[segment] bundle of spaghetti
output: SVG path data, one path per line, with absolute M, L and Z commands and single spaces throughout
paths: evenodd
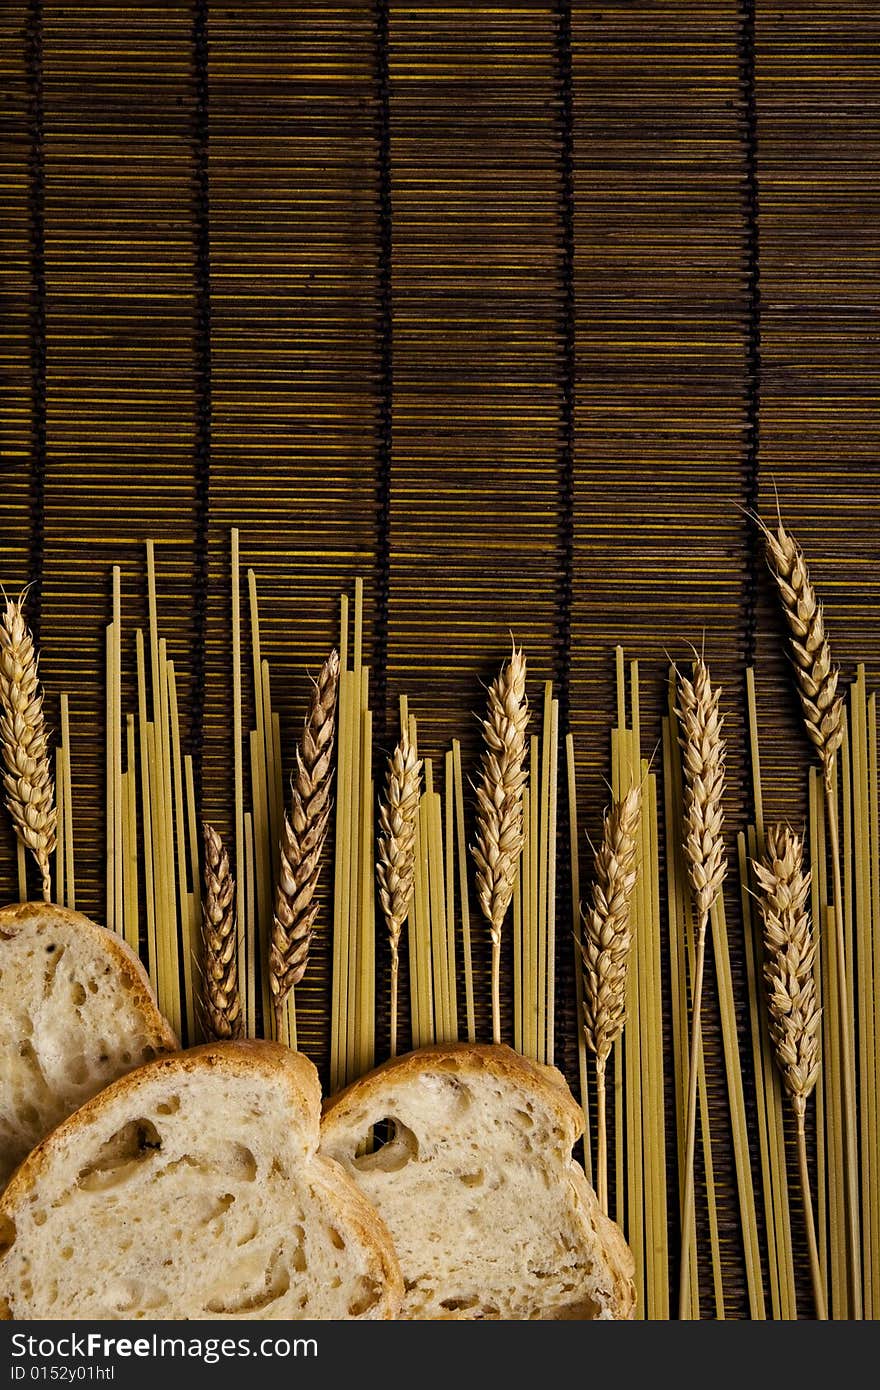
M 255 727 L 247 731 L 251 780 L 251 801 L 256 917 L 245 922 L 247 970 L 245 996 L 249 1001 L 246 1017 L 250 1037 L 257 1032 L 256 1001 L 259 997 L 263 1037 L 272 1036 L 274 1014 L 269 979 L 269 946 L 273 920 L 274 888 L 278 876 L 280 835 L 284 812 L 283 779 L 281 765 L 281 740 L 279 715 L 272 708 L 270 666 L 263 657 L 256 575 L 254 569 L 247 569 Z M 285 1040 L 289 1040 L 291 1022 L 285 1021 Z M 251 886 L 246 883 L 245 900 Z M 287 1010 L 293 1007 L 288 995 Z
M 639 788 L 641 805 L 636 844 L 636 879 L 632 911 L 633 941 L 626 978 L 626 1014 L 629 1023 L 615 1045 L 615 1124 L 619 1212 L 625 1210 L 627 1234 L 636 1260 L 637 1315 L 653 1319 L 669 1317 L 669 1247 L 667 1223 L 664 1092 L 660 958 L 659 857 L 656 777 L 640 754 L 640 716 L 638 663 L 630 664 L 630 718 L 628 723 L 626 676 L 623 649 L 616 648 L 617 722 L 611 734 L 612 799 L 621 805 L 634 788 Z
M 797 1316 L 788 1177 L 785 1155 L 783 1094 L 765 1018 L 763 975 L 764 962 L 760 926 L 753 906 L 756 887 L 750 864 L 764 852 L 765 838 L 760 750 L 758 735 L 754 671 L 747 670 L 747 701 L 755 824 L 737 836 L 741 897 L 743 916 L 753 1062 L 756 1086 L 758 1137 L 765 1221 L 771 1317 L 786 1320 Z
M 755 1197 L 751 1170 L 748 1129 L 737 1027 L 734 990 L 725 910 L 723 896 L 719 894 L 712 906 L 709 921 L 712 936 L 714 966 L 737 1189 L 748 1299 L 751 1318 L 765 1318 L 762 1268 Z M 723 1293 L 715 1202 L 709 1117 L 705 1102 L 704 1064 L 701 1057 L 698 1088 L 701 1110 L 700 1124 L 710 1203 L 710 1228 L 717 1315 L 723 1316 Z M 669 718 L 664 732 L 665 754 L 669 764 L 670 825 L 679 824 L 682 807 L 681 755 L 673 733 L 675 717 L 673 679 L 671 672 Z M 690 899 L 685 887 L 683 858 L 673 858 L 669 846 L 670 916 L 673 912 L 673 883 L 675 879 L 679 910 L 683 911 L 688 940 L 692 943 L 694 925 Z M 686 994 L 680 1002 L 680 1031 L 686 1023 Z M 675 983 L 679 989 L 686 989 L 684 972 L 679 969 Z M 689 1288 L 694 1288 L 695 1267 L 692 1261 Z M 682 1056 L 683 1068 L 687 1069 L 688 1059 Z M 691 1316 L 697 1316 L 697 1310 L 691 1305 Z M 678 1038 L 683 1044 L 687 1029 Z
M 69 698 L 67 691 L 60 694 L 60 737 L 55 750 L 55 777 L 57 820 L 57 836 L 55 852 L 56 902 L 73 909 L 76 905 L 72 781 Z M 137 852 L 136 835 L 133 848 Z
M 434 760 L 418 758 L 418 726 L 404 695 L 400 702 L 402 744 L 412 769 L 420 768 L 425 790 L 415 799 L 419 773 L 414 772 L 413 801 L 408 811 L 412 885 L 407 918 L 406 946 L 409 970 L 409 1001 L 412 1047 L 438 1042 L 453 1042 L 459 1039 L 460 977 L 463 973 L 465 1029 L 469 1040 L 475 1040 L 474 982 L 471 949 L 463 793 L 460 744 L 456 739 L 443 758 L 444 792 L 435 789 Z M 388 860 L 387 844 L 379 850 Z M 460 919 L 460 940 L 456 927 Z
M 254 1036 L 251 992 L 254 971 L 248 969 L 249 943 L 252 937 L 249 927 L 252 917 L 249 889 L 252 881 L 248 873 L 248 862 L 251 855 L 251 841 L 250 828 L 245 819 L 244 796 L 240 569 L 240 538 L 238 528 L 232 528 L 230 535 L 230 615 L 232 658 L 232 729 L 235 881 L 236 885 L 236 915 L 238 926 L 237 951 L 237 977 L 242 987 L 242 1026 L 245 1036 Z
M 468 861 L 465 830 L 465 811 L 460 740 L 454 739 L 452 743 L 452 791 L 453 803 L 452 818 L 454 822 L 452 851 L 456 857 L 461 927 L 461 946 L 464 970 L 466 1028 L 468 1042 L 476 1041 L 475 1007 L 468 878 Z
M 848 692 L 848 708 L 843 717 L 839 784 L 834 790 L 842 823 L 843 927 L 851 1017 L 842 1024 L 839 1014 L 838 939 L 828 869 L 826 785 L 817 769 L 810 770 L 809 791 L 813 921 L 824 925 L 815 969 L 822 1006 L 822 1070 L 816 1089 L 817 1227 L 820 1266 L 833 1319 L 851 1318 L 854 1309 L 852 1276 L 847 1249 L 847 1233 L 851 1229 L 846 1192 L 841 1037 L 844 1027 L 856 1041 L 855 1061 L 859 1109 L 858 1147 L 859 1204 L 856 1223 L 860 1232 L 858 1263 L 865 1318 L 876 1318 L 880 1309 L 880 1198 L 876 1189 L 880 1172 L 880 1116 L 876 1090 L 880 1071 L 880 978 L 876 958 L 880 933 L 880 846 L 876 693 L 868 696 L 864 666 L 860 664 Z
M 693 909 L 678 826 L 681 822 L 683 806 L 682 773 L 676 733 L 674 670 L 670 674 L 668 712 L 662 724 L 666 838 L 667 894 L 670 941 L 674 1075 L 676 1103 L 679 1204 L 683 1203 L 686 1105 L 689 1083 L 688 1008 L 690 976 L 693 968 L 694 948 Z M 710 1130 L 705 1065 L 702 1042 L 698 1051 L 697 1069 L 699 1126 L 706 1189 L 715 1317 L 723 1320 L 725 1314 L 711 1134 Z M 697 1272 L 696 1223 L 692 1212 L 688 1257 L 690 1270 L 688 1315 L 693 1319 L 701 1316 Z
M 719 893 L 712 905 L 709 922 L 712 937 L 715 978 L 720 1018 L 728 1107 L 732 1139 L 750 1316 L 754 1319 L 765 1318 L 762 1270 L 757 1217 L 751 1166 L 749 1137 L 738 1035 L 733 978 L 723 894 Z M 680 766 L 680 751 L 676 745 L 672 751 Z
M 372 714 L 369 708 L 369 668 L 363 662 L 363 581 L 357 578 L 355 586 L 353 641 L 349 666 L 349 606 L 347 596 L 342 597 L 339 653 L 340 665 L 337 717 L 337 789 L 336 793 L 330 1080 L 334 1090 L 372 1067 L 375 1055 L 375 941 L 374 782 L 372 772 Z
M 126 719 L 127 767 L 123 778 L 121 763 L 114 760 L 118 785 L 114 786 L 114 824 L 119 820 L 120 836 L 113 846 L 113 861 L 119 860 L 123 868 L 114 881 L 122 898 L 124 919 L 130 922 L 133 943 L 140 931 L 138 871 L 143 871 L 148 966 L 161 1008 L 182 1040 L 191 1043 L 199 1036 L 196 1003 L 200 945 L 200 894 L 196 817 L 191 760 L 183 755 L 174 662 L 168 658 L 166 639 L 159 636 L 155 544 L 147 541 L 147 579 L 150 656 L 149 678 L 143 634 L 137 629 L 135 637 L 138 713 Z M 143 860 L 135 853 L 139 786 L 143 834 Z M 115 747 L 117 726 L 122 729 L 121 702 L 115 698 L 111 714 Z M 120 667 L 114 664 L 114 686 L 118 690 Z M 117 654 L 118 629 L 112 644 Z M 140 780 L 136 774 L 140 754 Z
M 878 985 L 875 952 L 880 941 L 877 909 L 880 896 L 880 868 L 877 855 L 877 782 L 876 695 L 867 696 L 865 664 L 860 664 L 849 692 L 849 780 L 852 853 L 846 860 L 850 879 L 847 902 L 852 904 L 851 933 L 855 943 L 853 969 L 856 985 L 853 1000 L 858 1048 L 860 1143 L 859 1161 L 861 1184 L 862 1283 L 865 1319 L 880 1316 L 880 1200 L 877 1189 L 880 1179 L 880 1133 L 878 1129 L 877 1066 L 878 1040 Z
M 514 887 L 512 940 L 514 987 L 514 1043 L 518 1050 L 538 1062 L 554 1062 L 556 919 L 556 836 L 558 805 L 559 701 L 554 699 L 552 682 L 545 682 L 541 735 L 531 735 L 525 781 L 522 793 L 522 842 Z
M 582 1025 L 583 1011 L 583 924 L 581 912 L 580 873 L 580 837 L 578 832 L 577 777 L 574 738 L 569 732 L 565 741 L 569 823 L 569 845 L 571 896 L 571 927 L 574 951 L 574 965 L 579 1091 L 584 1118 L 583 1153 L 585 1173 L 589 1181 L 593 1184 L 593 1170 L 590 1117 L 589 1083 L 586 1040 Z M 517 901 L 522 902 L 522 871 Z M 524 802 L 524 822 L 528 825 L 528 808 Z M 521 1051 L 521 1030 L 515 1045 Z M 523 863 L 527 860 L 524 852 Z
M 430 957 L 432 973 L 432 992 L 434 1005 L 433 1042 L 449 1042 L 458 1041 L 458 992 L 456 964 L 454 906 L 449 900 L 448 893 L 450 876 L 445 850 L 441 794 L 434 790 L 433 765 L 431 759 L 425 759 L 425 789 L 420 806 L 420 827 L 424 827 L 427 885 L 423 876 L 421 882 L 423 890 L 427 887 L 427 918 L 430 924 Z

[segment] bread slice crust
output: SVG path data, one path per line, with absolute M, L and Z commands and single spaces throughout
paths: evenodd
M 241 1041 L 207 1044 L 158 1059 L 126 1075 L 93 1097 L 42 1141 L 17 1170 L 0 1199 L 0 1309 L 2 1318 L 185 1318 L 244 1317 L 287 1318 L 323 1316 L 314 1310 L 297 1313 L 286 1296 L 248 1304 L 242 1296 L 239 1307 L 199 1306 L 198 1278 L 210 1285 L 213 1269 L 187 1271 L 188 1286 L 196 1290 L 186 1309 L 167 1304 L 152 1312 L 141 1307 L 113 1308 L 110 1295 L 103 1307 L 93 1301 L 86 1309 L 60 1307 L 21 1292 L 21 1269 L 27 1268 L 29 1284 L 35 1282 L 27 1251 L 21 1260 L 21 1234 L 34 1236 L 30 1216 L 35 1203 L 45 1203 L 57 1165 L 81 1160 L 84 1142 L 93 1131 L 100 1140 L 109 1125 L 121 1131 L 126 1125 L 158 1122 L 159 1134 L 165 1121 L 158 1118 L 155 1101 L 173 1097 L 187 1077 L 201 1086 L 205 1078 L 242 1081 L 241 1101 L 284 1106 L 285 1134 L 292 1125 L 296 1129 L 298 1149 L 295 1173 L 287 1151 L 277 1155 L 284 1175 L 275 1188 L 290 1195 L 292 1225 L 305 1220 L 301 1208 L 318 1209 L 345 1249 L 354 1248 L 360 1279 L 369 1295 L 362 1313 L 351 1314 L 377 1320 L 396 1317 L 404 1289 L 395 1250 L 386 1228 L 341 1166 L 319 1153 L 320 1085 L 314 1065 L 305 1057 L 271 1041 Z M 190 1246 L 185 1230 L 182 1239 L 169 1232 L 166 1265 L 187 1259 Z M 83 1246 L 72 1257 L 84 1280 L 90 1272 L 90 1230 L 82 1226 Z M 104 1272 L 107 1286 L 129 1277 L 138 1262 L 120 1258 L 118 1267 Z M 231 1142 L 248 1139 L 250 1122 L 232 1114 L 227 1127 Z M 216 1258 L 229 1264 L 234 1275 L 235 1248 L 219 1244 Z M 148 1187 L 138 1196 L 137 1215 L 150 1213 Z M 111 1190 L 123 1224 L 133 1215 Z M 236 1197 L 233 1181 L 221 1175 L 220 1185 L 230 1187 L 227 1197 Z M 334 1316 L 347 1317 L 343 1301 Z M 76 1190 L 76 1178 L 70 1175 L 69 1191 Z M 42 1224 L 53 1218 L 52 1203 Z
M 3 1063 L 0 1084 L 0 1184 L 33 1146 L 53 1127 L 99 1089 L 154 1055 L 178 1050 L 178 1041 L 157 1005 L 142 963 L 121 938 L 75 911 L 54 904 L 24 903 L 0 908 L 0 1057 Z M 69 961 L 77 956 L 76 981 Z M 129 1030 L 119 1033 L 120 1019 Z
M 419 1076 L 435 1063 L 464 1075 L 485 1071 L 516 1084 L 530 1084 L 543 1094 L 548 1104 L 556 1110 L 560 1123 L 571 1129 L 573 1145 L 583 1132 L 583 1114 L 559 1069 L 526 1058 L 505 1044 L 458 1043 L 432 1044 L 388 1060 L 324 1101 L 323 1118 L 328 1122 L 384 1093 L 389 1079 L 404 1080 L 409 1076 Z
M 394 1173 L 386 1186 L 358 1169 L 352 1146 L 363 1129 L 378 1123 L 389 1111 L 389 1098 L 406 1086 L 436 1075 L 456 1077 L 466 1083 L 493 1077 L 509 1091 L 512 1107 L 517 1096 L 528 1096 L 545 1109 L 551 1121 L 560 1160 L 554 1178 L 564 1188 L 580 1240 L 602 1270 L 602 1289 L 591 1315 L 606 1319 L 624 1320 L 634 1317 L 635 1302 L 633 1257 L 620 1229 L 601 1212 L 595 1195 L 578 1164 L 570 1157 L 572 1148 L 583 1131 L 583 1115 L 559 1070 L 531 1061 L 503 1045 L 459 1043 L 431 1045 L 387 1062 L 325 1102 L 322 1126 L 322 1148 L 341 1160 L 384 1216 L 397 1242 L 405 1280 L 410 1278 L 402 1235 L 395 1225 Z M 457 1319 L 487 1316 L 482 1311 L 453 1310 L 429 1313 L 414 1311 L 411 1297 L 404 1302 L 402 1318 L 432 1316 Z M 533 1315 L 544 1317 L 577 1317 L 590 1315 L 561 1307 Z M 442 1189 L 438 1189 L 437 1202 L 443 1202 Z

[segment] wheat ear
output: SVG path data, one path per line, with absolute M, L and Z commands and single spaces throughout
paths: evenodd
M 844 1137 L 848 1263 L 852 1297 L 852 1317 L 857 1320 L 863 1317 L 859 1227 L 859 1197 L 855 1086 L 844 916 L 836 774 L 837 753 L 844 736 L 843 696 L 838 692 L 838 668 L 833 665 L 821 605 L 812 582 L 803 549 L 778 519 L 775 533 L 758 520 L 766 539 L 768 562 L 779 591 L 790 634 L 790 643 L 807 734 L 818 751 L 823 771 L 827 831 L 831 857 L 836 945 L 836 988 L 838 1003 Z
M 291 988 L 300 982 L 305 973 L 318 904 L 316 889 L 331 809 L 332 761 L 340 661 L 336 650 L 332 651 L 323 665 L 314 686 L 291 781 L 291 804 L 283 824 L 280 845 L 280 865 L 269 954 L 270 979 L 277 1038 L 281 1033 L 284 1002 Z
M 701 1042 L 701 1016 L 706 934 L 710 913 L 721 891 L 727 868 L 722 837 L 725 747 L 722 735 L 723 719 L 719 711 L 720 689 L 713 689 L 708 668 L 699 656 L 695 657 L 692 682 L 679 674 L 679 704 L 680 741 L 683 754 L 684 855 L 696 912 L 697 923 L 689 1062 L 679 1298 L 679 1318 L 686 1318 L 689 1304 L 690 1234 L 694 1203 L 694 1162 L 698 1061 Z
M 390 1055 L 397 1056 L 399 946 L 402 928 L 410 909 L 414 890 L 415 848 L 422 764 L 405 732 L 388 762 L 385 795 L 380 807 L 379 822 L 377 876 L 380 898 L 385 917 L 391 949 L 391 1022 Z
M 835 757 L 843 738 L 843 697 L 838 691 L 839 669 L 832 664 L 830 647 L 825 630 L 823 610 L 811 580 L 804 553 L 795 539 L 779 521 L 776 532 L 764 528 L 769 564 L 778 588 L 789 630 L 796 680 L 808 735 L 819 752 L 827 789 L 833 784 Z
M 492 1012 L 493 1042 L 500 1043 L 500 958 L 502 925 L 512 897 L 523 840 L 522 801 L 528 706 L 525 692 L 526 664 L 524 653 L 514 646 L 512 654 L 489 689 L 487 715 L 483 722 L 484 746 L 481 777 L 476 789 L 477 805 L 477 832 L 472 852 L 476 866 L 478 899 L 489 926 L 492 944 Z
M 812 874 L 804 871 L 802 840 L 785 824 L 767 828 L 765 862 L 752 861 L 759 891 L 759 905 L 764 925 L 764 968 L 769 1016 L 769 1028 L 784 1086 L 792 1102 L 797 1122 L 798 1161 L 816 1315 L 818 1320 L 826 1320 L 827 1312 L 817 1246 L 806 1149 L 805 1118 L 807 1100 L 815 1086 L 820 1070 L 820 1017 L 813 966 L 816 950 L 807 904 Z
M 231 873 L 228 854 L 219 833 L 206 821 L 203 825 L 204 855 L 202 917 L 203 968 L 201 981 L 203 1013 L 206 1033 L 210 1039 L 226 1040 L 240 1038 L 242 1030 L 242 1011 L 238 985 L 235 899 L 236 891 L 235 881 Z
M 41 877 L 43 899 L 48 902 L 51 898 L 50 857 L 56 846 L 56 812 L 53 780 L 38 672 L 38 659 L 30 632 L 23 617 L 23 597 L 17 601 L 7 600 L 0 624 L 0 740 L 5 768 L 3 776 L 7 804 L 19 841 L 34 854 Z
M 626 988 L 628 964 L 632 943 L 631 905 L 637 876 L 637 844 L 641 806 L 641 791 L 637 785 L 611 808 L 604 821 L 602 841 L 595 857 L 595 871 L 591 903 L 587 911 L 582 910 L 583 1004 L 585 1040 L 596 1059 L 598 1144 L 597 1149 L 598 1198 L 603 1212 L 608 1211 L 605 1071 L 610 1050 L 622 1033 L 626 1018 Z

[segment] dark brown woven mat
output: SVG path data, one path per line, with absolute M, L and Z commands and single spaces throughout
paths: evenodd
M 338 593 L 364 575 L 380 747 L 388 745 L 400 692 L 408 692 L 429 754 L 459 734 L 472 767 L 482 687 L 513 633 L 527 647 L 534 684 L 553 676 L 577 744 L 582 824 L 595 833 L 605 800 L 615 643 L 642 661 L 644 752 L 657 741 L 667 659 L 702 641 L 727 695 L 731 836 L 750 816 L 742 708 L 745 663 L 757 657 L 767 810 L 802 819 L 807 752 L 798 728 L 774 612 L 744 507 L 772 508 L 774 487 L 815 565 L 839 661 L 877 676 L 878 582 L 877 87 L 878 20 L 875 5 L 678 0 L 670 6 L 314 4 L 68 4 L 34 0 L 2 7 L 0 57 L 9 123 L 3 145 L 3 361 L 7 383 L 0 578 L 9 590 L 30 580 L 49 699 L 71 690 L 79 903 L 100 919 L 103 911 L 103 625 L 108 619 L 109 565 L 122 564 L 126 621 L 144 622 L 143 539 L 157 539 L 162 626 L 184 680 L 188 743 L 203 767 L 203 812 L 230 826 L 229 526 L 242 527 L 243 561 L 258 571 L 264 632 L 289 754 L 313 670 L 334 638 Z M 706 1021 L 728 1315 L 747 1307 L 713 997 Z M 569 952 L 560 948 L 560 1054 L 572 1078 L 575 1047 Z M 310 970 L 308 1008 L 327 1000 L 329 955 L 322 937 Z M 738 904 L 733 886 L 728 901 L 737 991 L 744 1000 Z M 13 843 L 3 830 L 0 874 L 6 897 L 15 894 Z M 312 1022 L 304 1044 L 320 1062 L 328 1037 Z M 561 920 L 569 884 L 560 874 Z

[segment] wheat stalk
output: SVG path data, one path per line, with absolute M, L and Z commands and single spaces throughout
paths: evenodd
M 403 925 L 409 913 L 414 889 L 415 849 L 422 763 L 405 732 L 388 762 L 385 797 L 380 805 L 377 874 L 380 898 L 386 921 L 391 950 L 391 1034 L 390 1051 L 392 1058 L 397 1052 L 399 941 Z
M 334 648 L 323 665 L 314 686 L 291 781 L 291 806 L 283 821 L 280 845 L 280 863 L 269 954 L 270 982 L 277 1037 L 281 1036 L 283 1006 L 290 989 L 304 977 L 318 905 L 316 890 L 331 808 L 332 759 L 339 674 L 339 655 Z
M 722 888 L 727 869 L 722 836 L 725 747 L 722 735 L 723 719 L 719 711 L 720 690 L 712 687 L 709 670 L 702 658 L 695 655 L 692 682 L 680 674 L 678 711 L 684 775 L 683 804 L 684 855 L 697 917 L 696 945 L 692 997 L 692 1018 L 689 1061 L 679 1297 L 679 1318 L 686 1318 L 688 1309 L 689 1247 L 694 1201 L 694 1163 L 698 1062 L 701 1039 L 701 1016 L 706 934 L 710 912 Z
M 678 711 L 681 731 L 680 742 L 683 754 L 684 855 L 698 920 L 705 927 L 710 911 L 722 888 L 727 869 L 722 836 L 725 747 L 722 736 L 723 718 L 719 712 L 720 688 L 713 689 L 708 668 L 700 657 L 695 657 L 692 682 L 679 674 L 679 700 Z
M 481 780 L 476 789 L 477 807 L 477 831 L 472 853 L 476 866 L 478 900 L 489 925 L 492 944 L 492 1006 L 493 1042 L 500 1043 L 500 957 L 502 925 L 512 897 L 523 841 L 522 796 L 525 773 L 523 769 L 526 747 L 525 732 L 528 720 L 528 705 L 525 693 L 526 663 L 524 655 L 514 644 L 512 654 L 489 689 L 487 715 L 483 722 L 484 745 Z
M 838 691 L 839 669 L 832 665 L 830 647 L 825 630 L 823 609 L 811 580 L 804 553 L 794 537 L 786 531 L 780 519 L 775 534 L 764 526 L 769 564 L 779 591 L 788 625 L 796 679 L 808 735 L 819 752 L 827 788 L 833 783 L 835 755 L 843 739 L 843 696 Z
M 817 1082 L 820 1068 L 820 1012 L 817 1001 L 813 966 L 816 950 L 807 903 L 812 873 L 804 871 L 802 841 L 786 824 L 767 827 L 765 862 L 752 861 L 760 891 L 759 905 L 763 920 L 765 956 L 764 973 L 768 992 L 769 1024 L 777 1061 L 787 1093 L 802 1108 Z
M 792 1101 L 797 1123 L 798 1161 L 815 1305 L 818 1320 L 827 1317 L 816 1239 L 806 1150 L 805 1117 L 807 1100 L 815 1086 L 820 1070 L 820 1017 L 813 966 L 816 950 L 807 904 L 812 874 L 803 870 L 803 841 L 786 825 L 776 825 L 767 828 L 765 862 L 752 861 L 759 889 L 759 905 L 764 925 L 765 975 L 769 1016 L 769 1028 L 784 1086 Z
M 210 1039 L 236 1039 L 242 1034 L 242 1012 L 238 985 L 235 899 L 236 895 L 235 880 L 231 873 L 228 854 L 219 833 L 205 821 L 202 826 L 204 851 L 202 919 L 203 967 L 201 979 L 202 1005 L 206 1033 Z
M 844 736 L 843 696 L 838 692 L 839 669 L 832 664 L 830 645 L 825 630 L 823 610 L 814 587 L 802 548 L 778 518 L 775 534 L 756 517 L 765 537 L 769 566 L 777 584 L 790 634 L 790 643 L 807 734 L 818 751 L 823 771 L 827 830 L 831 857 L 836 945 L 836 982 L 838 1002 L 846 1180 L 847 1248 L 854 1320 L 862 1316 L 855 1080 L 849 999 L 847 952 L 845 937 L 836 772 L 838 751 Z
M 831 662 L 831 650 L 824 626 L 822 607 L 812 583 L 803 550 L 779 520 L 775 534 L 764 526 L 769 563 L 781 598 L 791 640 L 791 650 L 806 729 L 822 760 L 824 782 L 829 788 L 834 779 L 834 759 L 844 737 L 844 698 L 837 689 L 838 669 Z
M 56 811 L 47 733 L 43 712 L 43 696 L 39 685 L 38 658 L 22 610 L 23 596 L 17 601 L 7 599 L 0 625 L 0 741 L 5 769 L 3 776 L 7 805 L 19 839 L 34 855 L 41 875 L 43 899 L 51 900 L 50 857 L 56 846 Z
M 628 964 L 632 943 L 631 906 L 637 875 L 637 843 L 641 806 L 641 788 L 635 785 L 605 816 L 601 846 L 595 855 L 595 874 L 590 907 L 581 913 L 583 928 L 581 949 L 583 962 L 583 1022 L 586 1044 L 596 1056 L 598 1145 L 597 1150 L 598 1197 L 603 1211 L 608 1211 L 605 1075 L 608 1055 L 624 1028 L 626 1017 L 626 988 Z

